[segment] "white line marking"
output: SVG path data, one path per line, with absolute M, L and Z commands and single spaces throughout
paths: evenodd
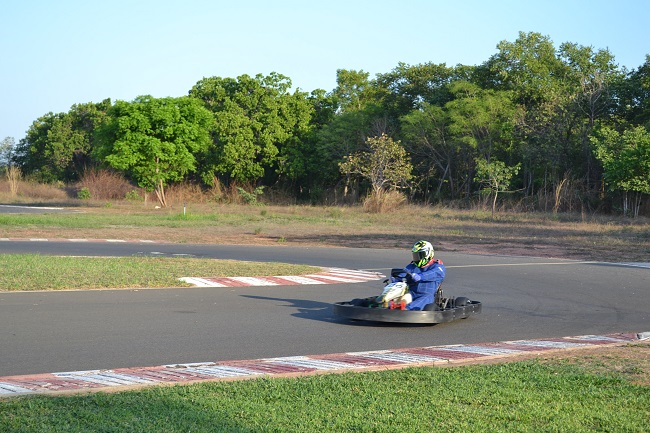
M 204 279 L 200 278 L 182 277 L 183 278 L 179 278 L 179 280 L 200 287 L 226 287 L 228 286 L 218 283 L 214 282 Z
M 574 340 L 595 341 L 606 341 L 616 343 L 616 342 L 620 342 L 622 343 L 628 341 L 626 340 L 618 339 L 610 337 L 605 336 L 589 335 L 582 335 L 584 336 L 569 337 Z
M 307 277 L 324 279 L 341 282 L 347 282 L 351 283 L 353 282 L 357 282 L 357 280 L 351 280 L 347 278 L 342 278 L 336 277 L 326 274 L 309 274 L 311 275 L 307 275 Z
M 182 372 L 188 372 L 211 376 L 216 377 L 232 377 L 245 376 L 258 375 L 263 374 L 260 372 L 237 367 L 225 366 L 209 366 L 204 367 L 198 367 L 183 369 Z
M 4 382 L 0 382 L 0 395 L 5 394 L 26 393 L 34 392 L 32 390 L 24 388 L 11 384 Z
M 506 342 L 506 344 L 511 344 L 525 346 L 537 347 L 560 348 L 568 348 L 589 346 L 589 343 L 579 343 L 563 342 L 549 341 L 537 340 L 527 341 L 522 340 L 518 341 L 514 341 Z
M 123 374 L 115 373 L 109 370 L 93 374 L 74 374 L 56 375 L 59 377 L 67 379 L 71 379 L 111 386 L 120 385 L 147 384 L 148 383 L 156 383 L 159 381 Z
M 606 262 L 588 261 L 581 261 L 577 262 L 560 262 L 520 263 L 491 264 L 462 265 L 450 265 L 445 267 L 450 268 L 460 268 L 483 267 L 495 267 L 518 266 L 529 266 L 552 265 L 566 265 L 587 264 L 591 264 L 604 263 Z
M 392 361 L 402 363 L 416 363 L 433 362 L 443 360 L 446 358 L 435 357 L 426 355 L 396 352 L 383 353 L 379 352 L 374 353 L 370 352 L 371 353 L 366 353 L 360 356 L 374 359 Z
M 514 354 L 517 353 L 524 353 L 520 350 L 510 349 L 490 347 L 474 346 L 459 346 L 457 347 L 445 347 L 439 350 L 451 351 L 476 354 L 489 355 Z
M 353 367 L 352 365 L 345 363 L 327 360 L 313 359 L 306 357 L 299 356 L 293 357 L 278 358 L 267 360 L 268 363 L 285 365 L 297 367 L 312 368 L 320 370 L 344 369 Z
M 296 283 L 301 284 L 326 284 L 325 282 L 306 277 L 302 276 L 281 276 L 280 278 Z
M 277 286 L 278 284 L 260 277 L 229 277 L 230 280 L 235 281 L 254 286 Z

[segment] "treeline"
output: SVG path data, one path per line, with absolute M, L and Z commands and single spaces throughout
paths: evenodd
M 538 33 L 520 33 L 517 41 L 498 43 L 497 53 L 479 66 L 432 64 L 409 65 L 401 63 L 391 71 L 371 77 L 365 71 L 337 70 L 337 87 L 330 92 L 318 88 L 310 93 L 292 89 L 291 79 L 280 74 L 202 79 L 183 97 L 155 98 L 143 95 L 130 102 L 109 100 L 75 105 L 66 113 L 49 113 L 36 120 L 12 151 L 9 160 L 27 177 L 42 182 L 76 182 L 88 168 L 111 168 L 146 190 L 155 191 L 160 202 L 165 204 L 164 187 L 177 182 L 195 182 L 207 187 L 217 183 L 278 190 L 298 201 L 336 203 L 356 201 L 367 193 L 397 189 L 410 200 L 423 203 L 452 202 L 462 204 L 485 200 L 495 207 L 502 197 L 521 210 L 588 211 L 613 209 L 638 214 L 642 198 L 650 193 L 650 56 L 634 71 L 619 67 L 610 51 L 565 42 L 556 48 L 549 38 Z

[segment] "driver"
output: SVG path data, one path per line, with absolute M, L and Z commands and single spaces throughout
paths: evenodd
M 422 240 L 415 243 L 412 249 L 412 262 L 405 267 L 404 271 L 406 278 L 412 297 L 412 301 L 405 307 L 409 310 L 423 310 L 426 306 L 434 303 L 435 295 L 440 285 L 444 280 L 446 271 L 442 261 L 434 259 L 434 250 L 432 244 L 427 241 Z M 392 282 L 401 281 L 401 278 L 392 277 Z

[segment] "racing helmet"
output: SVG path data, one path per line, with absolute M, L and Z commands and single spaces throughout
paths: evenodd
M 415 265 L 419 267 L 423 267 L 433 259 L 434 255 L 434 250 L 432 244 L 426 241 L 422 240 L 415 243 L 412 249 L 412 255 L 413 259 L 412 261 Z

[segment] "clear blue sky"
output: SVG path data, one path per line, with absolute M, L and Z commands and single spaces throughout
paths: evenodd
M 401 62 L 411 65 L 432 63 L 479 65 L 496 53 L 496 45 L 503 40 L 514 42 L 520 32 L 538 32 L 549 37 L 557 49 L 562 42 L 609 49 L 619 65 L 632 69 L 641 67 L 650 51 L 650 0 L 621 0 L 617 2 L 599 0 L 487 1 L 412 0 L 390 1 L 341 0 L 313 1 L 129 0 L 4 0 L 0 12 L 0 138 L 13 137 L 18 143 L 34 120 L 49 112 L 67 112 L 74 103 L 99 102 L 106 98 L 128 100 L 147 94 L 158 97 L 186 95 L 193 85 L 205 76 L 233 77 L 278 72 L 291 78 L 294 86 L 309 92 L 318 88 L 330 91 L 336 86 L 336 69 L 364 70 L 373 78 L 376 74 L 389 72 Z

